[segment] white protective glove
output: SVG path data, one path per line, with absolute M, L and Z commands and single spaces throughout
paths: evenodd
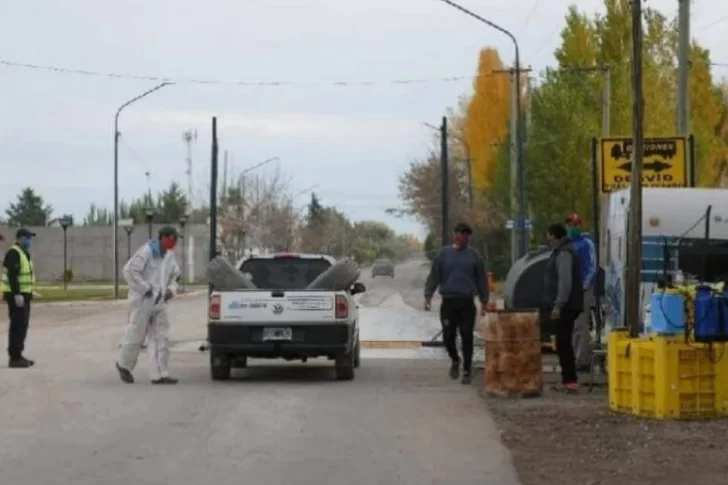
M 25 302 L 22 294 L 18 294 L 14 295 L 14 301 L 16 306 L 19 307 L 23 307 Z

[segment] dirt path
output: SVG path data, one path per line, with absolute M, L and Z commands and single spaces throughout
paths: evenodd
M 488 398 L 487 402 L 503 434 L 504 443 L 510 450 L 523 485 L 545 485 L 549 484 L 570 485 L 684 485 L 690 483 L 705 485 L 725 485 L 728 481 L 728 462 L 726 458 L 725 443 L 728 432 L 728 420 L 700 422 L 674 422 L 643 420 L 610 412 L 607 403 L 607 390 L 602 386 L 589 395 L 584 388 L 577 396 L 568 396 L 547 391 L 542 398 L 520 401 Z M 549 386 L 557 380 L 555 375 L 549 374 Z

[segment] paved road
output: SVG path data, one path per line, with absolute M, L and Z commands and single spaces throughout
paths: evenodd
M 449 485 L 468 484 L 509 485 L 518 483 L 507 451 L 500 445 L 499 436 L 475 387 L 448 380 L 444 361 L 426 358 L 403 359 L 401 354 L 365 355 L 354 382 L 334 382 L 329 361 L 300 364 L 257 362 L 231 382 L 211 382 L 208 375 L 207 356 L 181 344 L 171 357 L 175 374 L 183 381 L 179 386 L 160 388 L 147 384 L 144 365 L 137 371 L 138 383 L 131 386 L 121 384 L 113 368 L 119 336 L 127 313 L 123 305 L 103 304 L 80 307 L 53 305 L 35 307 L 28 354 L 39 362 L 31 371 L 0 368 L 0 485 L 122 485 L 213 484 L 312 485 Z M 438 325 L 433 315 L 424 315 L 403 303 L 409 293 L 422 293 L 408 278 L 417 278 L 422 264 L 410 263 L 399 268 L 395 280 L 363 278 L 370 291 L 361 298 L 363 335 L 386 337 L 429 336 Z M 174 341 L 192 341 L 204 337 L 205 300 L 199 296 L 176 300 L 172 306 Z M 5 348 L 5 326 L 0 341 Z

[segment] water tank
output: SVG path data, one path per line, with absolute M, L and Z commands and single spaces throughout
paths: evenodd
M 525 256 L 515 262 L 509 271 L 503 286 L 504 309 L 515 309 L 538 308 L 542 305 L 544 274 L 551 251 L 547 246 L 541 246 L 536 250 L 530 252 Z M 604 270 L 599 268 L 596 292 L 600 295 L 603 295 Z
M 509 271 L 503 286 L 504 308 L 509 309 L 539 308 L 542 302 L 544 274 L 551 250 L 547 247 L 541 246 L 537 250 L 530 252 L 520 259 L 516 261 Z

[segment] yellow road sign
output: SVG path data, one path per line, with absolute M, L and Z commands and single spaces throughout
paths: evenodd
M 645 138 L 644 143 L 644 154 L 642 183 L 643 187 L 688 187 L 687 148 L 686 138 L 682 137 L 665 137 L 663 138 Z M 600 140 L 601 146 L 601 193 L 607 193 L 629 187 L 632 168 L 632 138 L 604 138 Z

